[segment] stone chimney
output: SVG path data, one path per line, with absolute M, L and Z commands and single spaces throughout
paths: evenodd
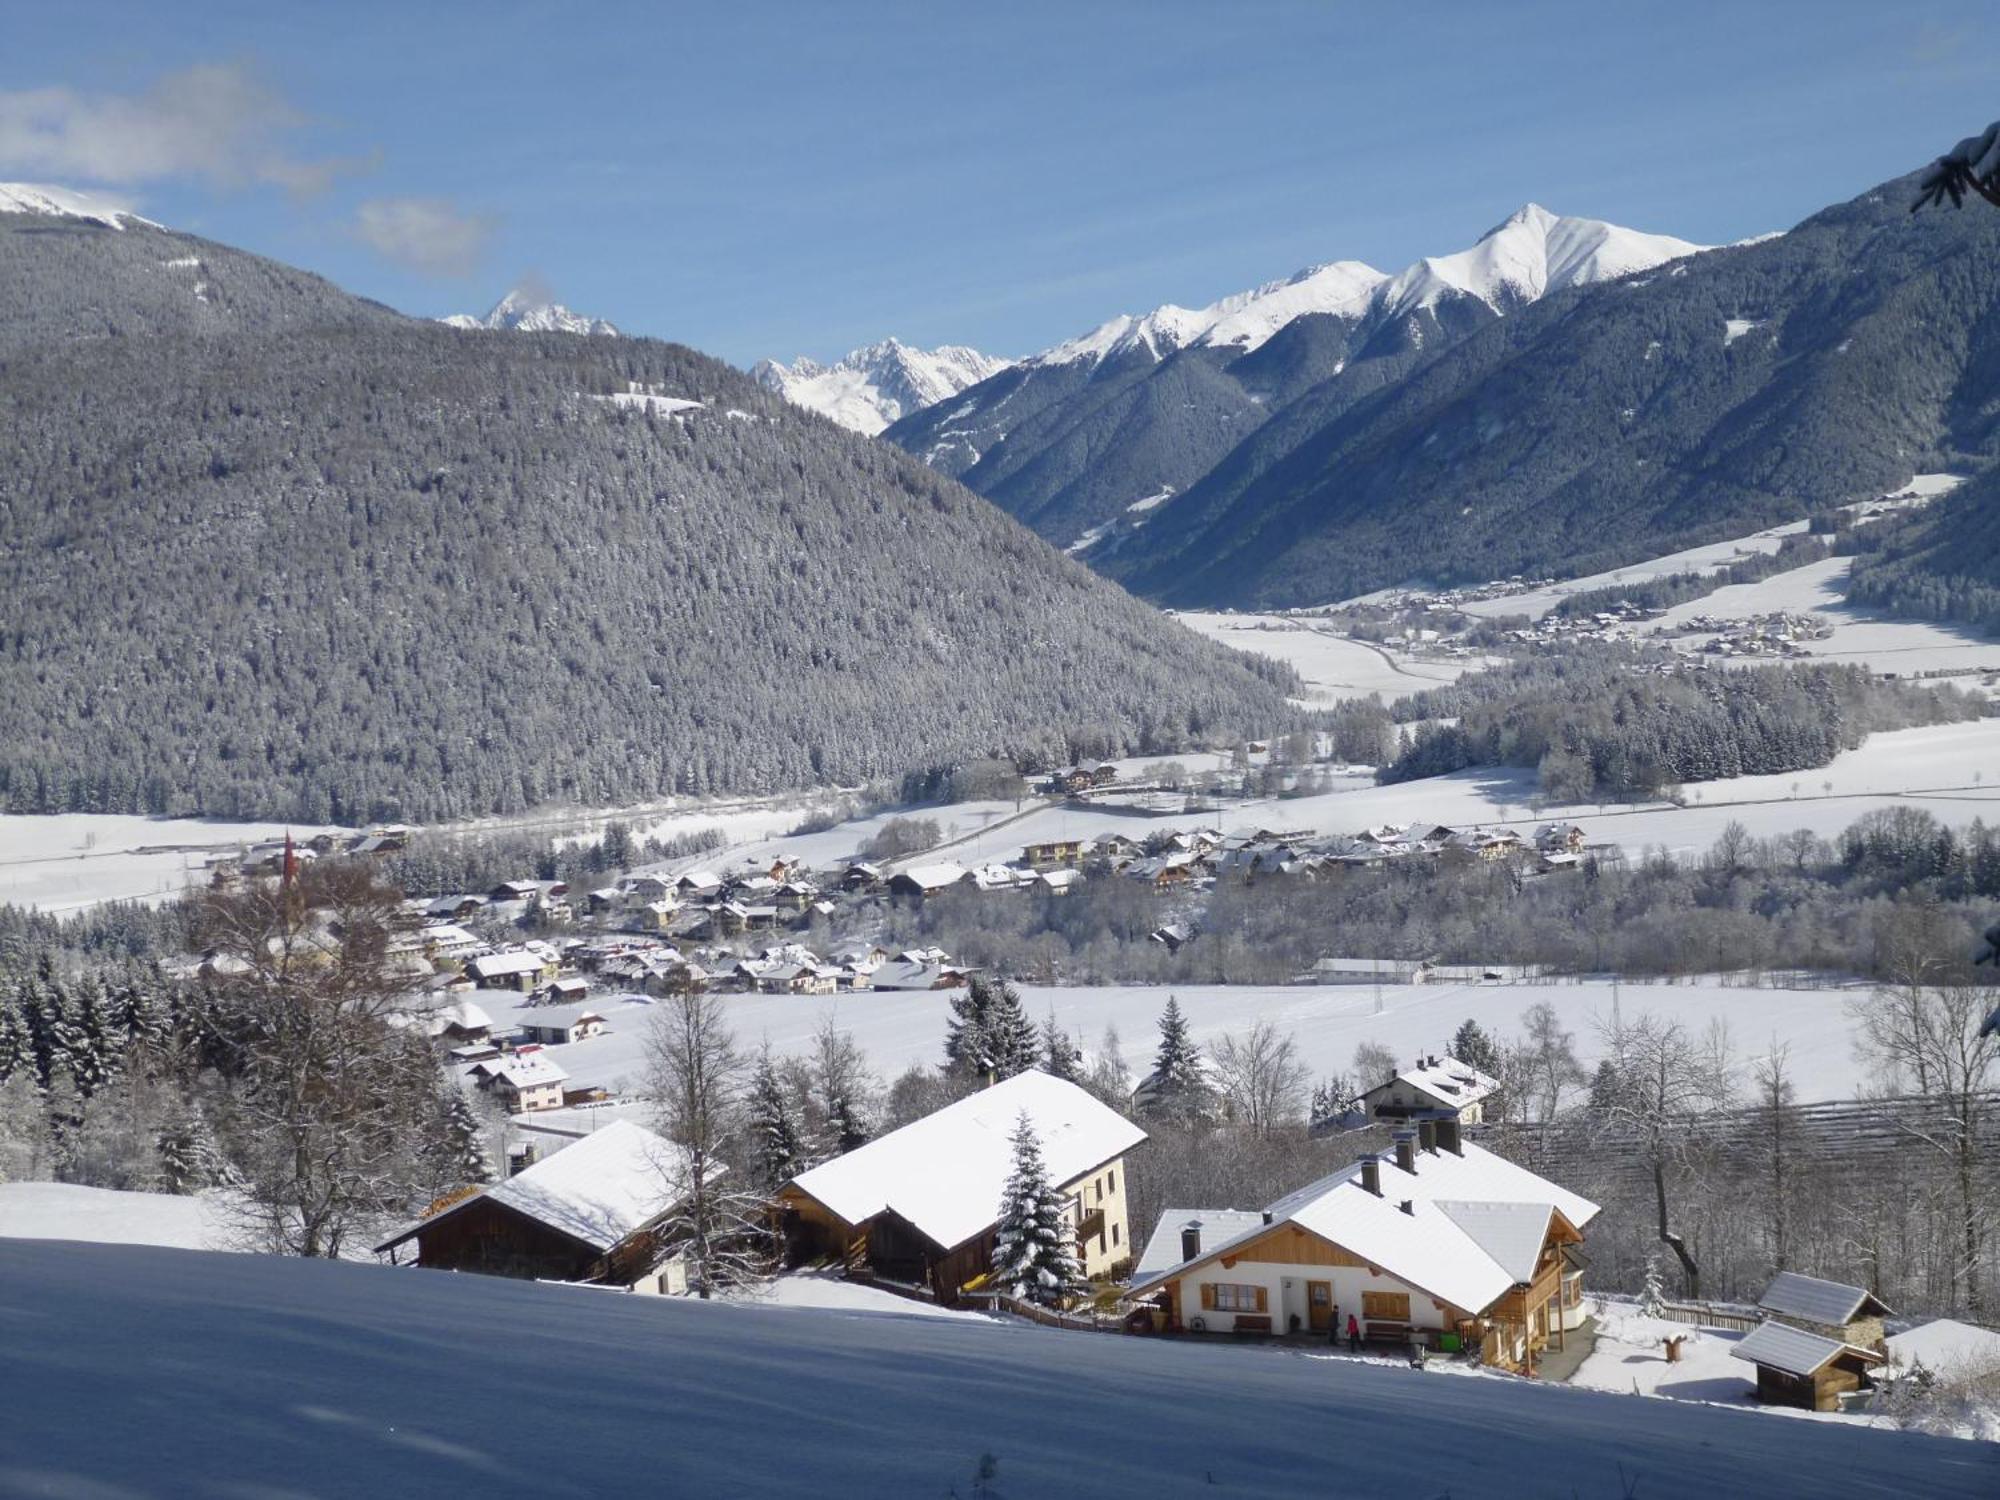
M 1394 1132 L 1394 1146 L 1397 1165 L 1403 1172 L 1415 1175 L 1416 1171 L 1415 1150 L 1416 1136 L 1408 1128 Z
M 1437 1142 L 1439 1150 L 1462 1156 L 1460 1129 L 1460 1122 L 1455 1117 L 1438 1119 L 1435 1123 Z
M 1361 1172 L 1359 1181 L 1364 1190 L 1378 1197 L 1382 1196 L 1380 1181 L 1380 1162 L 1378 1156 L 1372 1153 L 1360 1157 Z
M 1190 1261 L 1198 1258 L 1201 1252 L 1201 1226 L 1199 1220 L 1194 1220 L 1184 1225 L 1181 1230 L 1181 1255 L 1183 1261 Z
M 1429 1154 L 1437 1154 L 1438 1144 L 1435 1121 L 1427 1118 L 1418 1123 L 1418 1136 L 1419 1146 L 1422 1151 Z

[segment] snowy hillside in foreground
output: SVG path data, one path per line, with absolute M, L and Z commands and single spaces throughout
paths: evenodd
M 120 231 L 130 223 L 160 227 L 118 204 L 91 194 L 54 185 L 19 183 L 0 183 L 0 213 L 18 213 L 42 216 L 80 218 Z
M 482 317 L 455 313 L 438 320 L 456 328 L 532 332 L 560 332 L 588 335 L 619 336 L 620 330 L 608 321 L 577 313 L 561 304 L 518 288 L 509 292 Z
M 1669 236 L 1644 233 L 1593 219 L 1558 215 L 1530 202 L 1484 235 L 1470 248 L 1450 255 L 1423 258 L 1392 277 L 1357 261 L 1339 261 L 1311 268 L 1195 310 L 1167 304 L 1141 316 L 1122 315 L 1025 361 L 1036 366 L 1092 362 L 1141 351 L 1158 359 L 1178 348 L 1203 345 L 1253 351 L 1293 319 L 1311 312 L 1381 322 L 1433 306 L 1452 296 L 1471 296 L 1497 312 L 1531 302 L 1551 292 L 1628 275 L 1708 248 Z
M 1513 1497 L 1714 1494 L 1988 1497 L 2000 1486 L 2000 1448 L 1720 1409 L 1282 1355 L 1267 1350 L 929 1319 L 692 1302 L 385 1268 L 146 1249 L 0 1242 L 0 1325 L 22 1333 L 8 1342 L 9 1420 L 0 1426 L 0 1491 L 71 1495 L 597 1495 L 964 1496 L 983 1454 L 993 1456 L 995 1497 L 1380 1495 Z
M 944 400 L 1010 366 L 1012 362 L 964 346 L 948 345 L 925 351 L 892 338 L 853 351 L 829 367 L 802 356 L 789 365 L 766 358 L 749 372 L 759 383 L 796 404 L 818 412 L 845 427 L 872 436 L 902 416 Z

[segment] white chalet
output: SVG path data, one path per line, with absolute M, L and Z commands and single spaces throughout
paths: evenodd
M 1371 1116 L 1390 1120 L 1451 1117 L 1463 1124 L 1480 1124 L 1483 1119 L 1483 1101 L 1498 1088 L 1498 1082 L 1462 1061 L 1447 1056 L 1427 1055 L 1385 1082 L 1361 1094 L 1357 1105 Z
M 1148 1261 L 1156 1265 L 1182 1241 L 1175 1262 L 1136 1277 L 1126 1296 L 1133 1301 L 1152 1300 L 1168 1327 L 1194 1332 L 1326 1333 L 1353 1317 L 1369 1342 L 1479 1348 L 1486 1363 L 1510 1369 L 1529 1368 L 1538 1350 L 1565 1340 L 1565 1306 L 1581 1289 L 1565 1255 L 1600 1211 L 1597 1204 L 1461 1139 L 1455 1121 L 1443 1120 L 1398 1134 L 1393 1155 L 1364 1158 L 1273 1203 L 1245 1228 L 1239 1211 L 1175 1210 L 1148 1245 Z

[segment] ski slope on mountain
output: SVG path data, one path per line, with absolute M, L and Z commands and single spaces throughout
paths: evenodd
M 0 1243 L 0 1325 L 9 1328 L 9 1420 L 0 1426 L 0 1494 L 141 1497 L 537 1496 L 966 1496 L 986 1455 L 996 1497 L 1298 1496 L 1307 1494 L 1517 1497 L 1698 1494 L 1985 1497 L 2000 1487 L 2000 1448 L 1557 1388 L 1500 1378 L 1464 1379 L 1183 1340 L 1152 1340 L 963 1321 L 665 1299 L 401 1269 L 146 1249 Z
M 929 350 L 912 347 L 893 337 L 851 352 L 829 367 L 801 355 L 790 366 L 768 358 L 751 369 L 752 378 L 787 399 L 864 435 L 875 435 L 902 416 L 940 402 L 1010 366 L 1012 362 L 965 346 L 947 345 Z

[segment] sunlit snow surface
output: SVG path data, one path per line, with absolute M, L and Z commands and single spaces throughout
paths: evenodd
M 0 1425 L 0 1494 L 76 1497 L 409 1496 L 939 1496 L 968 1493 L 983 1454 L 993 1458 L 992 1494 L 1019 1497 L 1477 1495 L 1498 1500 L 1556 1495 L 1990 1496 L 2000 1488 L 2000 1451 L 1988 1446 L 1492 1379 L 1476 1380 L 1186 1340 L 1155 1340 L 974 1322 L 657 1298 L 412 1270 L 149 1249 L 0 1242 L 0 1328 L 6 1328 L 8 1420 Z

